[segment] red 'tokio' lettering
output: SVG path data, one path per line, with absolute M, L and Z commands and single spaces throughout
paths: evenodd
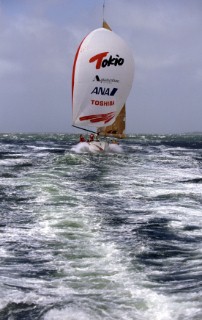
M 89 61 L 90 63 L 93 62 L 97 61 L 96 65 L 96 69 L 100 69 L 103 59 L 103 58 L 107 56 L 108 52 L 105 52 L 98 54 L 92 57 L 92 59 L 91 57 Z

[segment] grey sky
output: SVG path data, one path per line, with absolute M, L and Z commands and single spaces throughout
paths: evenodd
M 71 126 L 71 79 L 72 65 L 77 47 L 84 36 L 94 29 L 100 27 L 102 20 L 102 0 L 9 0 L 0 0 L 0 132 L 77 132 Z M 133 87 L 127 102 L 127 133 L 176 133 L 198 131 L 202 131 L 202 0 L 106 0 L 105 17 L 112 29 L 126 40 L 134 52 L 135 66 L 135 75 Z

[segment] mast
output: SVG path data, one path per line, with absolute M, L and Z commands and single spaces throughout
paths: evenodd
M 96 132 L 102 136 L 109 136 L 117 138 L 124 138 L 126 137 L 125 133 L 126 109 L 125 104 L 124 104 L 120 112 L 117 116 L 115 121 L 112 125 L 105 127 L 99 127 Z M 103 20 L 102 27 L 106 29 L 112 31 L 112 30 L 104 18 L 105 12 L 105 0 L 103 0 Z
M 105 0 L 103 2 L 103 23 L 102 24 L 103 28 L 107 29 L 111 31 L 112 31 L 112 30 L 108 24 L 105 19 Z
M 105 6 L 105 0 L 103 2 L 103 23 L 104 25 L 104 20 Z

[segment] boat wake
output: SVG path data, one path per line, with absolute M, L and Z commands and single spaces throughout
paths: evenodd
M 81 142 L 71 148 L 72 151 L 76 153 L 100 153 L 102 152 L 98 150 L 94 152 L 89 144 L 90 143 L 85 142 Z M 121 147 L 120 145 L 113 143 L 109 143 L 107 150 L 101 153 L 122 153 L 123 151 L 122 145 Z

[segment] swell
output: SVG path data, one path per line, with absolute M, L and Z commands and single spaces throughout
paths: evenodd
M 54 136 L 41 138 L 37 135 L 37 141 L 32 138 L 23 137 L 24 143 L 7 139 L 3 145 L 1 176 L 0 208 L 2 212 L 1 229 L 1 241 L 3 245 L 1 269 L 1 319 L 12 317 L 19 319 L 50 319 L 69 314 L 74 317 L 80 309 L 79 317 L 86 319 L 150 319 L 151 314 L 157 320 L 163 310 L 167 319 L 196 319 L 201 316 L 200 308 L 202 261 L 200 248 L 202 235 L 201 231 L 200 162 L 200 150 L 192 146 L 182 150 L 174 147 L 172 140 L 169 147 L 160 140 L 169 141 L 170 137 L 131 138 L 123 143 L 124 153 L 109 155 L 74 154 L 71 150 L 72 145 L 77 142 L 77 137 Z M 23 166 L 25 160 L 32 165 Z M 180 307 L 182 302 L 183 311 Z

